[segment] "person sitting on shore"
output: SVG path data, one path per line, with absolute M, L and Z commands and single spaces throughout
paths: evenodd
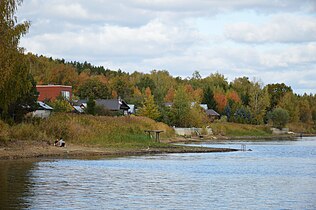
M 59 139 L 55 140 L 54 145 L 54 146 L 61 147 L 65 147 L 65 142 L 62 137 L 58 140 Z
M 65 147 L 65 142 L 62 138 L 62 136 L 59 140 L 59 146 L 61 147 Z

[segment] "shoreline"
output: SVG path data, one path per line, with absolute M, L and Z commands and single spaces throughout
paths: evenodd
M 239 151 L 239 149 L 221 148 L 194 147 L 188 146 L 175 146 L 170 143 L 170 147 L 156 147 L 144 149 L 133 148 L 131 149 L 108 148 L 93 146 L 86 146 L 71 144 L 69 144 L 65 147 L 56 147 L 44 142 L 37 143 L 33 142 L 21 141 L 17 141 L 19 142 L 10 143 L 6 146 L 0 148 L 0 160 L 13 160 L 35 158 L 46 158 L 50 157 L 55 158 L 88 157 L 94 157 L 125 156 L 132 156 L 154 154 L 181 153 L 199 153 L 222 152 L 230 152 Z
M 283 135 L 261 136 L 211 136 L 203 138 L 190 138 L 178 137 L 161 141 L 170 145 L 166 147 L 153 147 L 145 149 L 135 148 L 109 148 L 97 146 L 90 146 L 67 143 L 66 147 L 56 147 L 47 142 L 23 141 L 24 140 L 12 141 L 0 144 L 0 160 L 12 160 L 34 158 L 40 158 L 51 157 L 60 158 L 83 157 L 91 157 L 96 156 L 100 157 L 119 156 L 131 156 L 156 154 L 179 153 L 200 153 L 223 152 L 229 152 L 240 151 L 240 149 L 222 148 L 216 148 L 184 146 L 175 146 L 174 143 L 180 143 L 187 144 L 201 142 L 213 142 L 229 140 L 251 140 L 255 141 L 264 140 L 293 140 L 301 138 L 301 135 Z M 316 136 L 315 134 L 303 134 L 303 137 L 312 136 Z

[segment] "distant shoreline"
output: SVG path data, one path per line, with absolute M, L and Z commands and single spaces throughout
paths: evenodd
M 239 140 L 254 140 L 252 141 L 261 140 L 291 140 L 300 139 L 301 135 L 299 134 L 288 134 L 284 135 L 279 135 L 259 136 L 224 136 L 220 135 L 208 136 L 201 138 L 196 137 L 190 138 L 184 138 L 184 137 L 168 140 L 168 143 L 181 143 L 200 142 L 212 142 L 230 140 L 230 141 Z M 316 134 L 302 134 L 302 138 L 303 137 L 309 137 L 316 136 Z

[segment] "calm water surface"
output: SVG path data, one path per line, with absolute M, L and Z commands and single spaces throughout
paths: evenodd
M 131 157 L 90 160 L 66 159 L 46 159 L 38 161 L 0 161 L 0 209 L 316 209 L 316 137 L 311 137 L 296 141 L 230 142 L 211 144 L 199 144 L 202 146 L 240 148 L 241 143 L 246 144 L 250 152 L 215 153 L 197 154 L 175 154 Z

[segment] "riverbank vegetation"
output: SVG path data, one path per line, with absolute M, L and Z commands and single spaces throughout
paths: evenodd
M 29 141 L 43 141 L 52 145 L 54 140 L 61 137 L 69 143 L 87 146 L 97 146 L 111 148 L 146 148 L 150 146 L 161 147 L 165 145 L 154 142 L 154 139 L 145 134 L 143 130 L 154 130 L 156 129 L 165 131 L 161 135 L 162 138 L 170 138 L 174 136 L 174 131 L 169 126 L 144 117 L 135 117 L 131 116 L 113 117 L 102 116 L 80 115 L 72 114 L 56 113 L 48 119 L 35 121 L 28 123 L 22 123 L 10 126 L 2 121 L 0 121 L 0 141 L 5 144 L 5 142 L 18 140 Z

